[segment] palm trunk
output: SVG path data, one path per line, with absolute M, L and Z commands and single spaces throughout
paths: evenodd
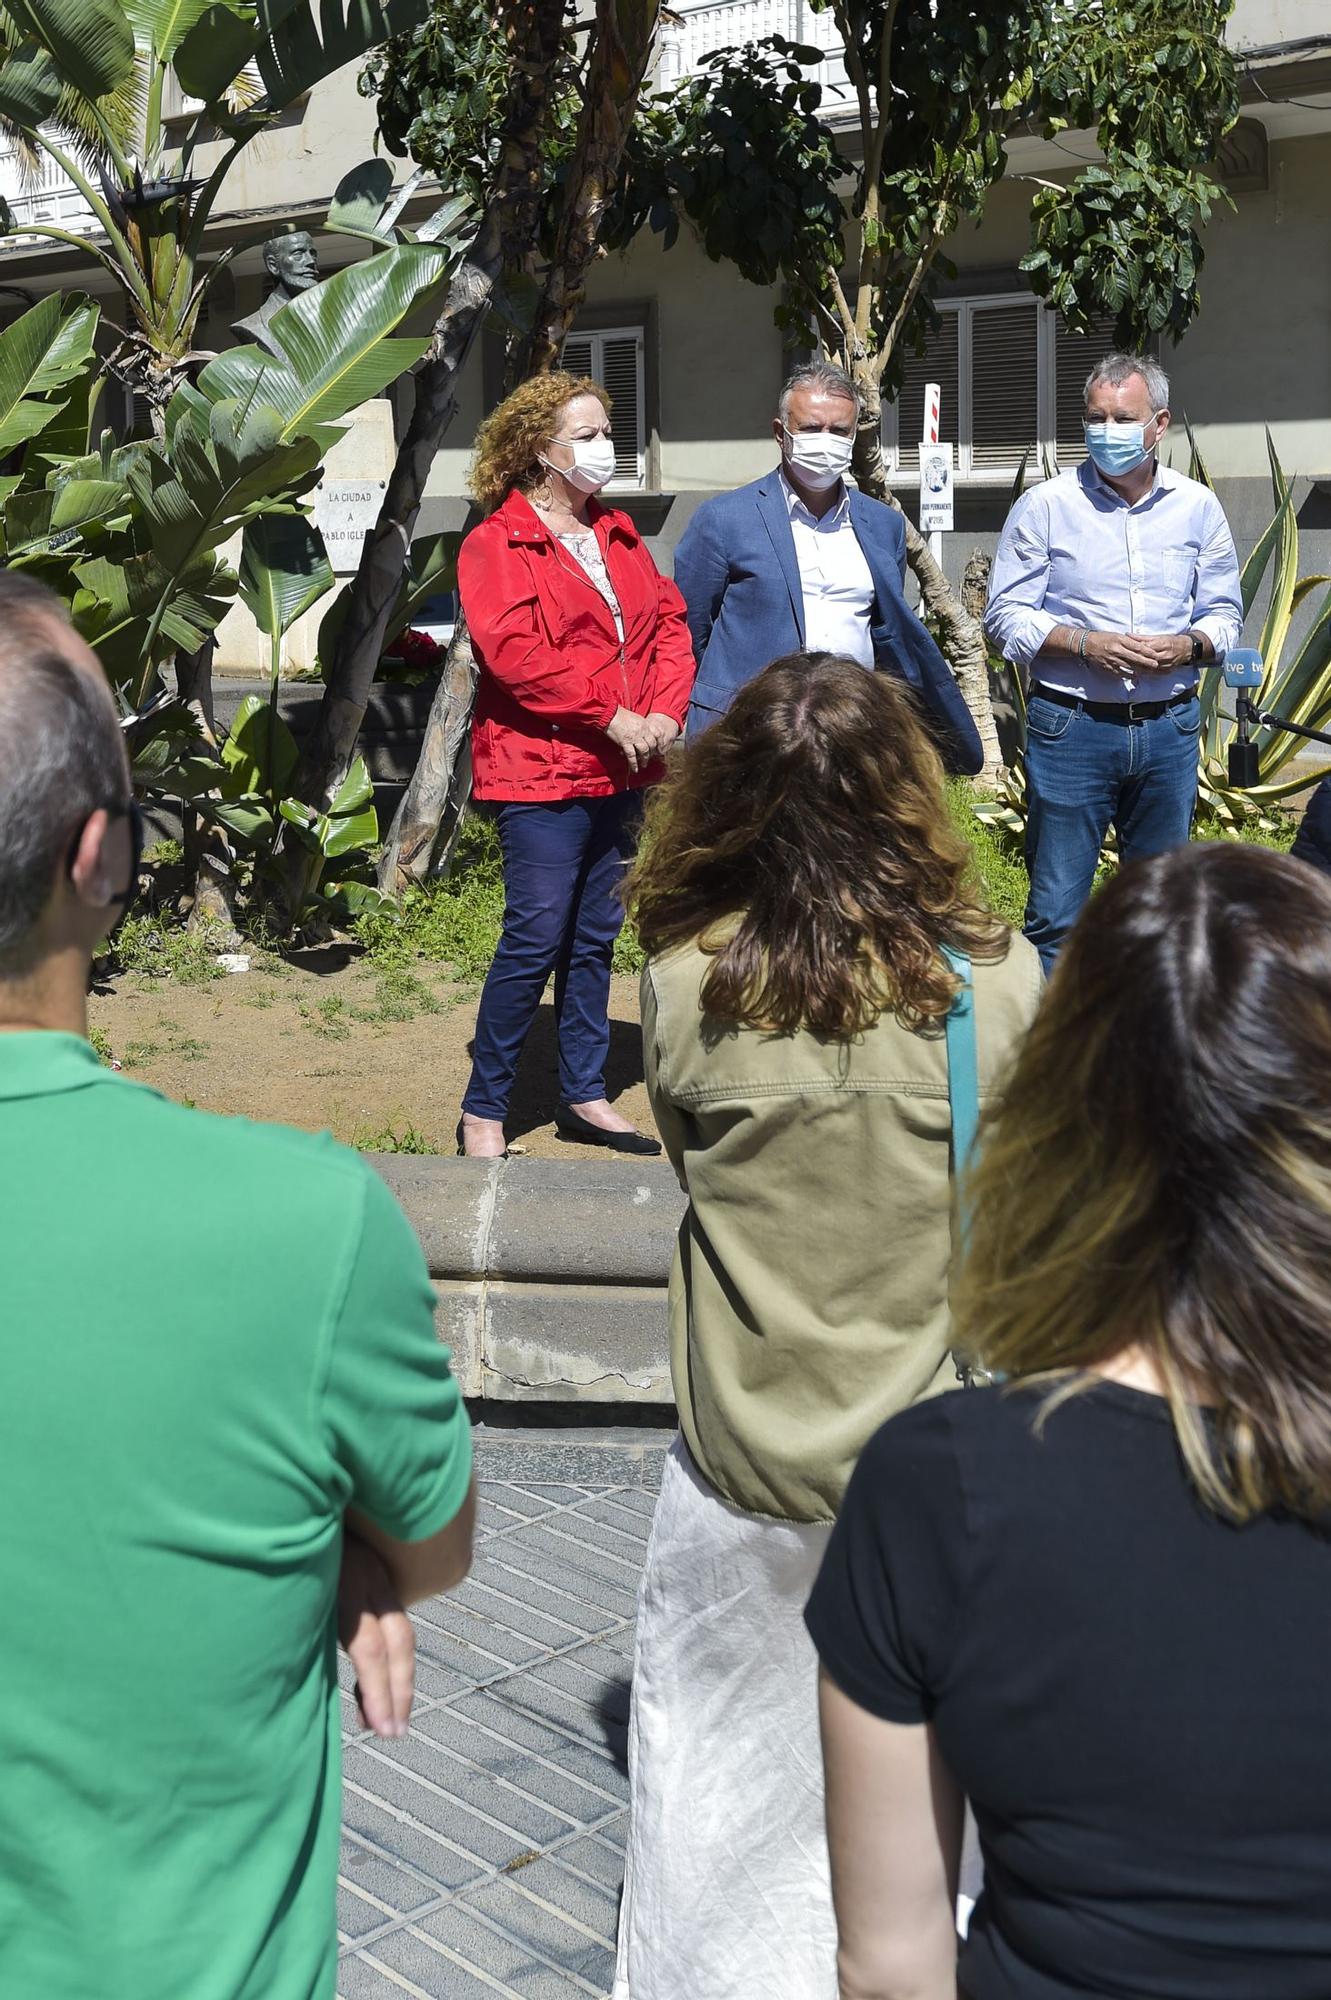
M 459 380 L 503 269 L 518 258 L 532 239 L 541 178 L 540 155 L 551 76 L 564 23 L 564 0 L 528 0 L 510 9 L 509 51 L 513 77 L 498 179 L 471 248 L 454 277 L 416 381 L 413 414 L 399 451 L 375 528 L 367 537 L 316 724 L 302 757 L 293 788 L 297 796 L 319 809 L 326 809 L 350 768 L 433 459 L 456 409 Z M 288 856 L 288 901 L 293 913 L 300 907 L 319 859 L 296 847 Z
M 940 632 L 942 648 L 977 727 L 984 756 L 984 767 L 975 782 L 982 787 L 994 784 L 1002 768 L 1002 758 L 990 695 L 987 646 L 980 622 L 958 600 L 924 538 L 905 514 L 889 485 L 881 447 L 881 400 L 878 382 L 870 366 L 856 365 L 852 371 L 863 400 L 856 440 L 854 470 L 860 490 L 893 506 L 904 516 L 907 561 L 920 587 L 922 608 Z
M 660 0 L 598 0 L 593 42 L 574 157 L 569 170 L 552 256 L 531 329 L 511 359 L 505 388 L 555 367 L 565 338 L 584 297 L 587 273 L 597 253 L 601 221 L 616 184 L 655 36 Z M 446 871 L 469 790 L 470 772 L 462 769 L 476 682 L 476 668 L 464 621 L 460 617 L 430 713 L 418 765 L 393 822 L 380 865 L 379 887 L 392 894 L 414 879 Z

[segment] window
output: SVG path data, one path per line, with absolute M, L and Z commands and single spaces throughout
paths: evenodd
M 643 328 L 614 327 L 569 335 L 563 346 L 561 366 L 574 375 L 589 376 L 605 389 L 612 401 L 611 422 L 617 465 L 609 489 L 641 490 L 646 486 L 647 454 L 645 399 L 644 338 Z
M 941 389 L 941 437 L 955 442 L 958 479 L 998 483 L 1011 478 L 1026 451 L 1038 476 L 1044 454 L 1065 463 L 1083 456 L 1081 420 L 1083 382 L 1095 362 L 1113 349 L 1112 322 L 1104 321 L 1086 336 L 1071 334 L 1057 314 L 1030 296 L 1010 295 L 939 303 L 940 326 L 921 356 L 909 356 L 897 405 L 884 411 L 883 438 L 893 471 L 917 476 L 926 382 L 939 382 Z

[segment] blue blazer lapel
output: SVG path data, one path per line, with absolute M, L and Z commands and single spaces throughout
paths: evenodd
M 757 487 L 757 502 L 759 511 L 787 585 L 801 649 L 805 644 L 805 628 L 803 590 L 786 500 L 778 474 L 774 473 Z
M 851 520 L 874 582 L 876 601 L 874 624 L 897 624 L 896 605 L 902 601 L 902 587 L 895 563 L 889 556 L 883 539 L 872 531 L 880 522 L 879 503 L 867 500 L 857 489 L 850 488 L 850 510 Z

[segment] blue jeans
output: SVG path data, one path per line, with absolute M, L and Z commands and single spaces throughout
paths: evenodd
M 1188 841 L 1196 798 L 1200 712 L 1196 697 L 1151 719 L 1128 723 L 1096 719 L 1082 709 L 1066 708 L 1032 693 L 1028 704 L 1026 766 L 1028 797 L 1026 856 L 1031 882 L 1024 927 L 1048 972 L 1091 892 L 1101 845 L 1111 823 L 1117 828 L 1122 862 L 1161 852 Z
M 472 1070 L 462 1109 L 480 1118 L 504 1119 L 519 1059 L 549 977 L 554 972 L 561 1104 L 591 1103 L 605 1096 L 604 1072 L 609 1043 L 608 1006 L 613 946 L 624 916 L 617 892 L 626 861 L 634 852 L 640 815 L 640 793 L 628 791 L 609 796 L 544 803 L 502 803 L 495 808 L 503 857 L 506 902 L 501 939 L 481 993 L 474 1041 Z

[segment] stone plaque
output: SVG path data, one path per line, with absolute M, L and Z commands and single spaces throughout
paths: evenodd
M 323 537 L 331 567 L 338 575 L 354 573 L 358 569 L 365 537 L 376 523 L 387 483 L 371 479 L 326 480 L 316 493 L 314 512 L 316 523 Z

